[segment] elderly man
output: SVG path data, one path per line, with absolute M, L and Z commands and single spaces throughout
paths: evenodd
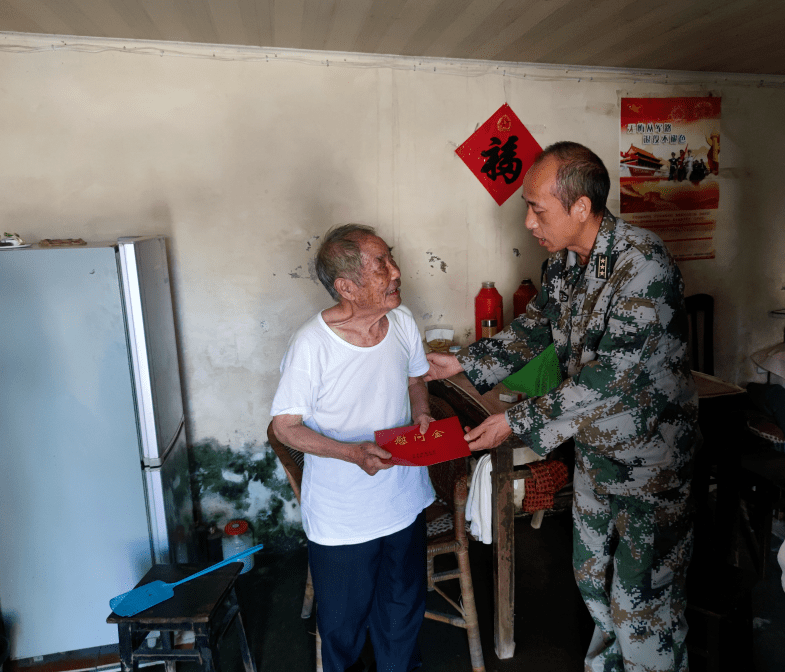
M 493 415 L 465 436 L 473 450 L 494 448 L 513 433 L 542 456 L 572 437 L 576 447 L 573 564 L 578 587 L 597 627 L 584 663 L 586 670 L 644 672 L 687 669 L 685 606 L 685 576 L 692 549 L 692 526 L 688 503 L 697 429 L 697 399 L 687 359 L 687 325 L 681 274 L 662 242 L 655 234 L 629 225 L 605 209 L 610 179 L 602 162 L 589 148 L 565 141 L 545 148 L 526 175 L 522 191 L 529 208 L 524 225 L 551 254 L 543 266 L 541 291 L 519 318 L 493 338 L 483 339 L 454 355 L 428 354 L 431 368 L 425 380 L 443 378 L 463 371 L 482 394 L 554 343 L 564 382 L 542 397 L 525 400 L 503 414 Z
M 374 442 L 374 430 L 417 424 L 424 434 L 431 419 L 427 389 L 423 377 L 429 367 L 418 330 L 409 310 L 401 305 L 399 269 L 388 246 L 371 227 L 351 224 L 328 231 L 316 256 L 317 275 L 337 304 L 313 316 L 292 336 L 281 366 L 281 379 L 272 405 L 273 431 L 282 442 L 305 453 L 301 506 L 317 605 L 317 622 L 322 641 L 322 658 L 325 671 L 343 672 L 357 661 L 369 630 L 378 670 L 406 672 L 420 666 L 417 638 L 425 612 L 426 572 L 425 508 L 435 499 L 426 468 L 394 466 L 384 461 L 392 456 Z

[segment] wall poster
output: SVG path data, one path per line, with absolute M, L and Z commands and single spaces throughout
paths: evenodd
M 620 213 L 623 218 L 633 224 L 652 230 L 661 237 L 677 260 L 712 259 L 715 255 L 713 241 L 719 197 L 718 173 L 719 169 L 721 97 L 681 97 L 677 98 L 622 98 L 620 133 Z

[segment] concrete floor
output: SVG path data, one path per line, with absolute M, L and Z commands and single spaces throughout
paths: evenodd
M 491 616 L 493 605 L 491 577 L 491 547 L 472 541 L 470 552 L 485 663 L 487 672 L 581 672 L 593 625 L 575 587 L 571 566 L 571 521 L 568 511 L 546 517 L 540 530 L 531 529 L 528 518 L 516 519 L 516 579 L 515 654 L 512 659 L 499 660 L 494 653 Z M 259 672 L 308 671 L 315 669 L 314 619 L 300 619 L 301 601 L 305 578 L 307 556 L 304 548 L 285 555 L 258 554 L 255 569 L 238 579 L 238 592 L 248 637 Z M 785 668 L 785 594 L 782 590 L 775 552 L 782 540 L 773 536 L 770 570 L 765 581 L 758 582 L 753 589 L 753 654 L 743 655 L 744 665 L 732 667 L 741 672 L 783 672 Z M 423 672 L 471 671 L 465 631 L 442 623 L 426 620 L 421 631 L 421 645 L 424 662 Z M 705 670 L 705 661 L 691 656 L 690 667 L 693 672 Z M 222 672 L 242 671 L 239 663 L 230 665 L 228 659 Z M 363 653 L 363 660 L 368 667 L 372 661 L 372 652 L 369 645 Z M 438 595 L 430 594 L 429 601 L 443 609 L 445 605 Z M 734 644 L 728 640 L 721 645 L 728 650 Z
M 574 583 L 571 566 L 571 528 L 569 511 L 546 518 L 539 530 L 532 529 L 526 517 L 516 520 L 516 576 L 515 657 L 501 661 L 494 654 L 492 620 L 491 546 L 471 542 L 470 555 L 485 663 L 487 671 L 510 672 L 521 670 L 532 672 L 578 672 L 583 669 L 582 660 L 593 627 Z M 238 595 L 251 648 L 257 662 L 257 672 L 306 671 L 315 669 L 314 619 L 302 620 L 300 614 L 306 569 L 306 553 L 304 549 L 284 556 L 257 554 L 256 568 L 238 579 Z M 471 671 L 466 633 L 463 629 L 426 619 L 420 635 L 424 672 Z M 439 595 L 429 594 L 429 603 L 443 610 L 449 609 Z M 369 664 L 372 660 L 371 649 L 367 646 L 362 658 Z
M 516 651 L 513 659 L 499 660 L 494 654 L 492 624 L 491 547 L 472 541 L 470 552 L 485 663 L 487 672 L 580 672 L 593 625 L 575 587 L 571 566 L 571 524 L 569 511 L 546 517 L 540 530 L 531 529 L 528 518 L 516 519 L 516 605 L 515 628 Z M 238 578 L 237 591 L 249 643 L 259 672 L 308 672 L 315 669 L 314 618 L 303 620 L 300 616 L 307 558 L 305 548 L 284 554 L 261 553 L 256 556 L 254 569 Z M 744 653 L 741 663 L 728 664 L 726 668 L 741 672 L 783 672 L 785 668 L 785 594 L 782 589 L 776 555 L 781 540 L 776 536 L 772 539 L 771 564 L 767 579 L 756 584 L 753 590 L 753 653 Z M 421 631 L 421 645 L 424 662 L 423 672 L 471 672 L 465 631 L 442 623 L 426 620 Z M 221 672 L 243 672 L 232 628 L 224 640 Z M 369 645 L 363 653 L 364 670 L 372 670 L 372 652 Z M 705 661 L 691 656 L 691 672 L 706 670 Z M 734 645 L 732 634 L 721 643 L 723 652 L 731 650 Z M 198 672 L 193 664 L 180 664 L 177 672 Z M 432 605 L 444 609 L 444 603 L 438 595 L 430 594 Z M 145 668 L 151 672 L 163 672 L 163 666 L 156 666 Z M 701 626 L 691 624 L 691 630 L 697 635 Z
M 491 546 L 471 541 L 470 555 L 486 670 L 490 672 L 581 672 L 593 625 L 576 589 L 571 568 L 571 523 L 569 510 L 546 517 L 539 531 L 531 528 L 529 517 L 516 518 L 516 575 L 515 656 L 501 661 L 494 654 L 492 625 L 493 593 L 491 579 Z M 264 551 L 256 555 L 254 569 L 238 578 L 237 589 L 247 636 L 259 672 L 309 672 L 315 669 L 314 619 L 300 619 L 307 560 L 306 548 L 279 554 Z M 744 650 L 736 661 L 731 652 L 740 649 L 738 633 L 732 629 L 720 640 L 724 667 L 735 672 L 785 672 L 785 600 L 776 553 L 785 538 L 785 522 L 774 521 L 767 577 L 752 586 L 752 651 Z M 426 620 L 420 633 L 424 672 L 469 672 L 471 668 L 465 631 L 442 623 Z M 242 672 L 234 628 L 229 629 L 223 644 L 220 672 Z M 19 672 L 51 672 L 70 668 L 54 666 L 19 668 L 8 662 L 6 668 Z M 690 672 L 706 670 L 705 660 L 690 656 Z M 441 598 L 429 593 L 429 606 L 450 610 Z M 701 637 L 701 624 L 690 620 L 690 637 Z M 200 672 L 195 664 L 180 663 L 177 672 Z M 368 646 L 362 656 L 367 669 L 371 669 L 372 651 Z M 163 665 L 146 666 L 147 672 L 164 672 Z

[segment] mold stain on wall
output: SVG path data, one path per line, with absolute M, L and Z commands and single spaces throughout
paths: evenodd
M 315 258 L 308 259 L 307 266 L 308 267 L 307 274 L 301 264 L 287 274 L 293 279 L 309 279 L 316 284 L 319 283 L 315 265 Z
M 426 255 L 430 255 L 429 256 L 428 262 L 431 268 L 435 268 L 434 264 L 439 262 L 439 268 L 443 273 L 447 273 L 447 266 L 446 262 L 432 252 L 430 251 L 426 251 Z
M 213 525 L 220 531 L 231 519 L 246 519 L 253 533 L 254 543 L 263 543 L 268 550 L 287 550 L 304 545 L 306 540 L 302 527 L 298 503 L 274 453 L 266 441 L 261 449 L 254 443 L 236 451 L 211 439 L 206 439 L 191 446 L 192 481 L 197 517 L 203 527 L 208 528 Z

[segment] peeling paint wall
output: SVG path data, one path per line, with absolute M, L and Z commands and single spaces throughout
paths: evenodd
M 392 246 L 402 269 L 403 299 L 420 324 L 452 323 L 460 340 L 467 343 L 473 331 L 473 299 L 483 280 L 493 280 L 504 298 L 506 319 L 511 318 L 513 294 L 522 277 L 537 278 L 544 253 L 523 227 L 524 205 L 517 194 L 499 208 L 453 152 L 503 102 L 508 102 L 542 146 L 564 138 L 586 142 L 605 160 L 615 183 L 618 157 L 618 98 L 622 95 L 722 95 L 721 207 L 716 238 L 717 260 L 682 264 L 689 292 L 710 292 L 717 300 L 717 374 L 739 383 L 759 379 L 747 358 L 752 351 L 781 340 L 783 324 L 766 316 L 768 310 L 785 306 L 785 218 L 779 185 L 785 161 L 785 89 L 760 78 L 697 76 L 649 76 L 622 71 L 569 72 L 554 68 L 332 54 L 85 40 L 52 50 L 52 38 L 6 34 L 0 36 L 0 195 L 0 226 L 34 242 L 40 238 L 80 237 L 93 242 L 123 235 L 161 233 L 168 236 L 189 435 L 196 446 L 211 445 L 230 462 L 232 452 L 248 456 L 266 452 L 264 438 L 281 358 L 292 331 L 330 300 L 315 278 L 312 258 L 320 236 L 334 223 L 357 222 L 374 225 Z M 202 503 L 219 518 L 241 510 L 221 507 L 213 492 L 202 490 Z M 246 514 L 254 518 L 277 487 L 272 476 Z M 608 206 L 619 211 L 615 191 Z

